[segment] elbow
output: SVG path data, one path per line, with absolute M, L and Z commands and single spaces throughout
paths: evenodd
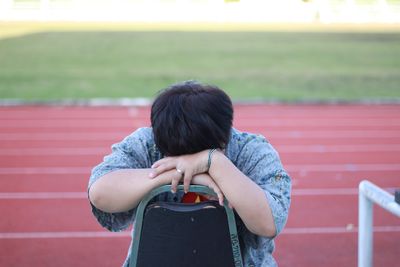
M 104 211 L 108 208 L 104 207 L 106 202 L 105 197 L 101 190 L 100 191 L 98 187 L 96 187 L 96 184 L 93 184 L 90 188 L 88 193 L 89 199 L 89 200 L 93 206 L 94 205 L 97 208 Z
M 265 237 L 272 238 L 276 236 L 277 235 L 277 231 L 276 228 L 274 224 L 270 225 L 265 225 L 265 226 L 261 234 L 260 235 Z
M 273 222 L 272 224 L 266 223 L 261 223 L 260 226 L 254 229 L 249 229 L 252 233 L 262 237 L 273 238 L 277 235 L 277 231 L 275 226 Z
M 254 233 L 260 236 L 271 238 L 275 237 L 277 234 L 277 233 L 275 225 L 271 225 L 265 224 L 259 229 L 258 229 L 257 233 Z

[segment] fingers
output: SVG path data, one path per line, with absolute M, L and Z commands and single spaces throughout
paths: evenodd
M 220 206 L 224 206 L 224 194 L 223 196 L 222 192 L 221 192 L 217 193 L 217 194 Z
M 155 162 L 151 167 L 152 168 L 156 168 L 166 162 L 167 162 L 171 160 L 171 157 L 167 157 L 163 158 Z
M 171 185 L 171 191 L 172 193 L 176 193 L 177 191 L 177 187 L 179 183 L 179 182 L 182 178 L 182 174 L 178 172 L 175 172 L 178 174 L 176 175 L 172 178 Z
M 224 196 L 221 190 L 220 191 L 218 187 L 215 188 L 212 188 L 215 193 L 216 193 L 218 200 L 220 206 L 223 206 L 224 204 Z
M 149 175 L 150 178 L 154 178 L 163 173 L 169 170 L 175 169 L 176 163 L 170 160 L 166 161 L 168 160 L 165 161 L 161 163 L 156 162 L 152 167 L 153 169 L 151 173 Z M 157 163 L 159 164 L 156 164 Z
M 160 174 L 155 178 L 153 179 L 159 181 L 160 185 L 164 185 L 171 184 L 173 177 L 178 176 L 175 170 L 171 170 L 164 172 Z
M 164 172 L 160 174 L 156 177 L 153 179 L 158 181 L 160 185 L 164 185 L 171 184 L 171 190 L 174 194 L 176 191 L 178 183 L 182 180 L 182 174 L 178 173 L 174 168 L 173 170 L 169 170 Z
M 184 191 L 186 194 L 189 190 L 189 187 L 193 176 L 192 175 L 189 171 L 186 171 L 184 174 L 184 180 L 183 178 L 184 186 Z
M 189 189 L 190 183 L 192 179 L 192 174 L 193 172 L 189 167 L 186 171 L 185 166 L 186 164 L 179 159 L 179 157 L 168 157 L 160 160 L 156 162 L 151 166 L 153 169 L 149 176 L 150 178 L 154 178 L 165 172 L 175 169 L 179 176 L 174 177 L 171 182 L 171 191 L 175 193 L 177 189 L 177 186 L 182 178 L 184 178 L 184 190 L 186 194 Z
M 179 182 L 183 179 L 184 192 L 187 193 L 189 190 L 190 185 L 193 181 L 193 177 L 199 174 L 204 172 L 201 166 L 204 165 L 204 151 L 203 151 L 196 154 L 179 156 L 175 157 L 168 157 L 161 159 L 157 161 L 151 166 L 152 170 L 149 174 L 149 177 L 152 179 L 160 177 L 165 177 L 170 179 L 171 185 L 171 192 L 176 193 Z M 201 177 L 201 176 L 196 179 L 205 180 L 199 183 L 209 187 L 214 190 L 218 197 L 219 202 L 222 206 L 224 197 L 223 194 L 217 185 L 213 182 L 211 177 Z M 165 176 L 164 174 L 172 172 L 174 174 Z
M 224 204 L 224 196 L 222 192 L 218 186 L 215 183 L 211 183 L 211 185 L 209 187 L 216 193 L 218 200 L 220 206 L 223 206 Z

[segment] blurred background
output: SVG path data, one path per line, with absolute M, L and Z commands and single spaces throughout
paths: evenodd
M 235 102 L 235 127 L 241 130 L 264 134 L 279 152 L 283 163 L 292 178 L 292 201 L 288 224 L 277 240 L 274 255 L 280 266 L 357 266 L 358 201 L 358 184 L 365 178 L 392 192 L 400 185 L 400 0 L 92 0 L 0 0 L 0 214 L 4 215 L 0 221 L 0 266 L 120 266 L 125 258 L 130 239 L 130 232 L 111 233 L 100 227 L 91 214 L 86 192 L 91 169 L 109 153 L 111 144 L 118 142 L 137 128 L 149 125 L 149 103 L 159 90 L 178 81 L 193 79 L 217 85 L 229 93 Z M 374 266 L 395 266 L 400 254 L 400 224 L 398 218 L 379 208 L 374 209 Z
M 400 37 L 399 33 L 400 11 L 400 0 L 293 0 L 277 1 L 243 0 L 124 0 L 115 1 L 99 0 L 0 0 L 0 96 L 4 99 L 48 100 L 65 99 L 153 97 L 158 90 L 176 81 L 195 79 L 218 85 L 226 90 L 236 100 L 251 99 L 267 101 L 322 100 L 391 100 L 399 98 L 400 70 Z

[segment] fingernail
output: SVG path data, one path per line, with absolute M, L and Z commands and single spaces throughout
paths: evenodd
M 154 173 L 150 173 L 149 176 L 151 178 L 155 177 L 154 176 Z

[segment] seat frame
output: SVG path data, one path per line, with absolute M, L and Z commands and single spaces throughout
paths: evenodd
M 139 248 L 145 210 L 149 202 L 156 196 L 163 193 L 171 191 L 171 185 L 164 185 L 159 187 L 152 190 L 149 194 L 144 197 L 138 206 L 136 213 L 136 217 L 132 239 L 131 249 L 131 253 L 129 267 L 136 267 L 137 261 L 138 252 Z M 229 206 L 228 200 L 224 199 L 224 206 L 227 217 L 228 224 L 229 228 L 230 238 L 234 260 L 235 267 L 243 267 L 243 263 L 241 253 L 234 212 Z M 189 192 L 201 193 L 213 196 L 217 196 L 214 191 L 209 188 L 205 186 L 199 185 L 190 185 Z M 178 185 L 177 190 L 183 191 L 183 185 Z

